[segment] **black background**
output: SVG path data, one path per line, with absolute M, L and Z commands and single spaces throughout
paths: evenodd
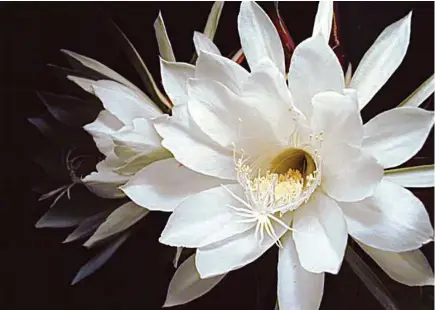
M 75 90 L 69 82 L 61 81 L 50 73 L 46 66 L 49 62 L 67 67 L 67 62 L 59 50 L 64 47 L 100 61 L 138 85 L 139 78 L 103 23 L 101 10 L 112 17 L 137 48 L 154 75 L 158 77 L 157 44 L 154 37 L 153 22 L 161 9 L 177 60 L 189 61 L 193 52 L 192 35 L 194 30 L 202 31 L 212 2 L 186 2 L 104 3 L 1 3 L 0 8 L 0 99 L 2 122 L 1 138 L 2 155 L 0 225 L 0 309 L 17 309 L 33 307 L 48 309 L 159 309 L 163 302 L 173 269 L 167 257 L 173 250 L 158 244 L 157 240 L 166 218 L 165 214 L 155 214 L 151 219 L 154 225 L 144 225 L 101 270 L 75 286 L 70 286 L 71 279 L 91 254 L 77 243 L 61 244 L 69 230 L 35 229 L 34 224 L 47 208 L 47 204 L 37 204 L 37 195 L 29 190 L 42 173 L 29 158 L 49 144 L 26 119 L 45 110 L 34 91 L 44 90 L 56 93 L 70 93 Z M 385 27 L 413 10 L 411 44 L 403 64 L 365 110 L 363 115 L 366 120 L 379 112 L 395 106 L 433 73 L 434 61 L 434 11 L 432 2 L 340 2 L 338 6 L 341 20 L 343 46 L 354 68 L 373 41 Z M 206 296 L 181 308 L 186 309 L 272 309 L 276 295 L 276 250 L 271 250 L 258 261 L 231 274 Z M 339 276 L 327 276 L 326 286 L 322 309 L 382 309 L 345 263 Z M 282 2 L 281 11 L 296 44 L 311 34 L 317 4 L 313 2 Z M 379 273 L 403 309 L 431 309 L 433 304 L 432 289 L 407 288 L 392 281 Z M 236 25 L 239 3 L 226 3 L 222 15 L 215 41 L 225 55 L 239 48 Z M 433 139 L 432 134 L 425 147 L 418 155 L 423 163 L 433 163 Z M 433 189 L 416 191 L 433 217 Z M 429 259 L 433 261 L 433 245 L 423 248 Z M 261 5 L 270 9 L 271 2 Z

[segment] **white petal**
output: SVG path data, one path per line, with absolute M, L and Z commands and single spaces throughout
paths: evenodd
M 96 82 L 93 86 L 95 94 L 102 102 L 104 107 L 126 125 L 131 125 L 133 119 L 138 117 L 151 118 L 161 115 L 162 113 L 155 105 L 152 101 L 141 96 L 127 87 L 116 82 L 105 80 L 101 80 Z
M 294 106 L 291 96 L 286 83 L 286 79 L 271 60 L 266 59 L 259 64 L 255 70 L 251 74 L 243 86 L 243 97 L 250 110 L 258 111 L 258 116 L 254 116 L 258 121 L 260 118 L 265 119 L 267 124 L 271 127 L 274 136 L 267 134 L 262 140 L 270 140 L 273 136 L 284 145 L 287 146 L 290 136 L 294 130 L 296 122 L 294 120 L 296 113 L 292 111 Z M 254 122 L 256 126 L 260 126 L 260 123 Z M 245 135 L 249 136 L 253 135 L 246 132 Z
M 157 161 L 145 167 L 130 179 L 130 181 L 121 188 L 129 198 L 139 205 L 151 210 L 166 211 L 173 211 L 178 204 L 188 197 L 206 189 L 218 186 L 224 181 L 197 173 L 181 165 L 175 159 L 171 158 Z
M 349 63 L 349 64 L 346 71 L 345 76 L 345 83 L 346 87 L 348 87 L 351 81 L 353 72 L 352 71 L 352 66 L 350 62 Z
M 196 260 L 196 265 L 202 279 L 226 273 L 233 270 L 240 268 L 252 262 L 258 258 L 271 247 L 275 244 L 275 240 L 266 235 L 261 244 L 255 233 L 255 227 L 244 232 L 211 245 L 197 249 Z M 278 224 L 274 223 L 274 229 L 279 239 L 287 230 L 287 229 Z M 292 215 L 291 212 L 288 212 L 280 219 L 288 225 L 290 223 Z
M 354 145 L 360 145 L 363 137 L 363 127 L 356 97 L 342 95 L 335 92 L 322 92 L 314 96 L 312 100 L 313 108 L 313 115 L 311 119 L 311 127 L 315 134 L 322 133 L 323 144 L 326 148 L 327 145 L 332 143 L 343 142 Z
M 282 310 L 318 310 L 323 296 L 324 280 L 324 273 L 312 273 L 306 270 L 301 266 L 293 238 L 289 232 L 282 238 L 283 248 L 279 248 L 278 267 L 278 286 L 277 290 L 279 309 Z
M 416 250 L 398 253 L 384 251 L 370 247 L 361 243 L 358 243 L 363 249 L 382 269 L 386 273 L 394 280 L 400 283 L 410 286 L 422 286 L 427 285 L 434 286 L 434 275 L 433 271 L 424 255 L 420 250 Z
M 185 63 L 177 62 L 170 62 L 160 59 L 160 63 L 162 83 L 167 95 L 168 95 L 171 100 L 173 105 L 178 105 L 187 103 L 187 80 L 194 77 L 195 69 L 193 65 Z
M 69 80 L 75 83 L 79 86 L 84 90 L 89 93 L 94 94 L 93 86 L 95 82 L 96 81 L 80 77 L 68 75 L 67 78 Z
M 224 278 L 225 274 L 206 279 L 201 279 L 195 265 L 195 255 L 191 255 L 186 261 L 185 260 L 176 271 L 169 285 L 169 286 L 165 303 L 163 307 L 170 307 L 187 303 L 205 294 L 215 286 Z
M 106 159 L 97 164 L 97 172 L 93 172 L 82 179 L 82 181 L 87 188 L 91 191 L 97 195 L 104 198 L 118 198 L 125 197 L 125 194 L 118 187 L 122 185 L 128 181 L 128 177 L 120 175 L 114 172 L 113 171 L 113 167 L 108 166 Z
M 126 86 L 138 92 L 141 92 L 140 89 L 116 72 L 99 62 L 95 60 L 90 58 L 71 51 L 65 50 L 60 50 L 64 53 L 80 62 L 83 66 L 87 67 L 105 76 Z
M 149 210 L 139 206 L 134 203 L 129 201 L 118 208 L 111 213 L 97 229 L 92 235 L 84 244 L 84 246 L 89 247 L 93 246 L 99 242 L 123 231 L 127 229 L 136 223 L 149 213 Z
M 156 33 L 156 37 L 159 49 L 159 52 L 162 58 L 168 61 L 175 61 L 175 57 L 172 48 L 171 43 L 168 36 L 164 22 L 160 11 L 159 14 L 157 18 L 154 23 L 154 28 Z
M 435 185 L 434 164 L 430 165 L 427 165 L 411 167 L 386 170 L 385 173 L 384 179 L 395 183 L 404 187 L 413 188 L 417 188 L 434 187 Z
M 383 175 L 383 168 L 375 159 L 360 148 L 346 144 L 338 144 L 330 146 L 324 150 L 322 168 L 322 181 L 321 186 L 326 193 L 333 198 L 339 201 L 358 201 L 372 195 L 379 183 Z
M 267 119 L 268 115 L 264 115 L 252 104 L 233 93 L 223 85 L 215 81 L 193 79 L 189 81 L 189 101 L 188 106 L 191 117 L 194 121 L 209 138 L 228 150 L 233 151 L 235 144 L 237 148 L 243 148 L 246 154 L 252 158 L 256 157 L 280 145 L 271 127 L 275 125 Z M 271 110 L 278 109 L 277 105 L 270 105 Z M 285 108 L 277 111 L 289 112 Z
M 318 8 L 315 19 L 312 37 L 316 36 L 319 34 L 323 35 L 327 42 L 329 42 L 330 35 L 332 26 L 333 16 L 334 11 L 333 8 L 333 1 L 319 1 Z
M 318 92 L 331 91 L 342 93 L 344 86 L 344 75 L 339 61 L 334 53 L 322 36 L 317 36 L 305 40 L 296 47 L 291 60 L 289 71 L 289 88 L 296 106 L 304 113 L 307 118 L 311 118 L 312 108 L 311 100 Z
M 193 39 L 195 47 L 196 52 L 199 56 L 202 51 L 218 55 L 221 55 L 220 51 L 210 38 L 203 34 L 199 32 L 195 31 Z
M 340 269 L 347 243 L 347 232 L 346 223 L 342 212 L 336 202 L 327 196 L 318 189 L 311 197 L 307 203 L 301 206 L 295 211 L 293 223 L 294 232 L 293 236 L 301 265 L 308 271 L 316 273 L 325 272 L 337 274 Z
M 219 23 L 220 18 L 224 5 L 224 1 L 215 1 L 211 9 L 207 19 L 207 22 L 203 31 L 206 36 L 212 40 L 213 40 L 214 37 Z
M 435 90 L 435 84 L 434 75 L 432 75 L 409 96 L 398 106 L 402 106 L 417 107 L 420 106 Z
M 164 116 L 155 119 L 154 124 L 157 131 L 163 138 L 162 145 L 171 152 L 178 161 L 187 167 L 195 171 L 208 175 L 224 179 L 236 179 L 235 166 L 232 151 L 221 147 L 204 134 L 198 126 L 191 120 L 186 105 L 175 106 L 172 110 L 172 117 Z
M 255 224 L 251 223 L 240 223 L 242 218 L 233 211 L 228 205 L 240 208 L 244 206 L 231 196 L 225 188 L 219 186 L 198 193 L 185 200 L 178 206 L 170 217 L 164 230 L 160 238 L 160 242 L 171 246 L 196 247 L 202 247 L 222 240 L 250 229 Z M 238 184 L 231 184 L 226 187 L 241 198 L 245 195 L 242 189 Z
M 120 130 L 112 134 L 113 140 L 116 145 L 124 146 L 130 148 L 136 153 L 150 153 L 162 148 L 161 143 L 161 138 L 156 131 L 151 120 L 143 118 L 137 118 L 132 121 L 132 126 L 126 126 Z
M 434 112 L 412 107 L 402 107 L 386 111 L 376 116 L 364 125 L 364 132 L 363 149 L 375 157 L 384 168 L 389 168 L 397 166 L 412 158 L 423 146 L 434 124 Z
M 241 91 L 242 85 L 249 75 L 248 71 L 234 61 L 222 56 L 202 51 L 199 55 L 196 65 L 195 78 L 215 80 L 221 83 L 238 95 Z
M 114 146 L 111 135 L 123 127 L 123 123 L 116 117 L 107 110 L 102 110 L 99 114 L 94 122 L 88 124 L 83 127 L 88 133 L 92 135 L 95 143 L 100 152 L 106 155 L 113 151 Z
M 260 6 L 254 2 L 248 1 L 241 2 L 239 17 L 238 15 L 238 29 L 240 37 L 241 45 L 251 70 L 254 70 L 261 61 L 265 58 L 270 58 L 278 68 L 283 75 L 285 72 L 284 51 L 277 31 L 274 25 L 270 19 Z
M 379 36 L 362 58 L 353 76 L 349 87 L 357 90 L 359 103 L 361 109 L 365 106 L 388 80 L 399 66 L 404 58 L 409 44 L 411 25 L 411 12 L 407 16 L 387 27 Z
M 430 222 L 428 214 L 422 202 L 417 198 L 408 190 L 400 186 L 386 180 L 382 180 L 373 196 L 365 199 L 359 202 L 349 203 L 340 203 L 347 221 L 349 234 L 354 238 L 372 247 L 387 251 L 400 252 L 417 249 L 424 244 L 433 240 L 434 232 Z

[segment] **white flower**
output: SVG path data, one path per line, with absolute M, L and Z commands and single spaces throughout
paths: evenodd
M 408 160 L 421 148 L 433 125 L 433 113 L 414 107 L 403 107 L 384 112 L 363 125 L 359 111 L 382 86 L 402 61 L 409 41 L 410 15 L 386 29 L 364 57 L 350 84 L 350 88 L 345 89 L 345 78 L 338 60 L 327 43 L 329 35 L 332 9 L 325 4 L 319 6 L 314 35 L 297 46 L 292 57 L 287 87 L 284 68 L 284 55 L 278 35 L 272 23 L 259 6 L 252 2 L 242 2 L 238 22 L 240 38 L 251 72 L 211 50 L 199 47 L 200 54 L 195 68 L 184 64 L 162 62 L 162 79 L 166 91 L 175 105 L 172 116 L 155 118 L 156 129 L 163 138 L 162 143 L 189 172 L 185 177 L 176 166 L 162 165 L 161 170 L 152 171 L 134 196 L 128 195 L 138 204 L 139 190 L 155 188 L 151 175 L 170 174 L 182 182 L 176 190 L 170 186 L 155 201 L 174 203 L 173 192 L 178 190 L 191 195 L 183 196 L 167 224 L 160 239 L 163 244 L 197 248 L 195 258 L 184 263 L 171 284 L 167 306 L 187 302 L 209 291 L 227 272 L 240 268 L 253 261 L 275 244 L 279 245 L 278 278 L 278 298 L 280 309 L 318 309 L 322 298 L 324 272 L 337 273 L 341 266 L 348 234 L 373 250 L 372 255 L 381 264 L 395 259 L 399 268 L 407 261 L 412 265 L 413 252 L 424 244 L 433 240 L 433 231 L 425 208 L 413 194 L 384 176 L 384 169 L 398 166 Z M 413 276 L 411 285 L 424 285 L 433 283 L 433 273 L 426 265 L 418 275 L 411 266 L 404 274 L 390 266 L 389 274 L 398 273 L 395 278 L 405 283 Z M 176 276 L 192 269 L 193 260 L 201 278 L 211 278 L 202 286 L 192 285 L 180 293 L 173 283 L 182 283 Z M 385 56 L 377 50 L 393 44 L 394 48 L 385 50 Z M 174 292 L 187 295 L 174 299 Z M 406 251 L 407 259 L 398 255 Z M 205 189 L 195 195 L 201 185 Z

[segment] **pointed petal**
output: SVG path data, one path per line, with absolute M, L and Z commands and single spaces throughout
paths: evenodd
M 288 77 L 289 77 L 288 84 L 296 107 L 303 112 L 308 119 L 311 117 L 312 111 L 311 99 L 319 92 L 332 91 L 342 93 L 344 87 L 344 75 L 339 61 L 332 50 L 322 36 L 317 36 L 305 40 L 296 47 L 291 60 Z
M 165 90 L 174 105 L 178 105 L 187 103 L 187 80 L 194 77 L 195 71 L 195 66 L 186 63 L 176 62 L 170 62 L 160 59 L 160 63 L 162 83 Z
M 106 110 L 102 110 L 97 117 L 94 122 L 88 124 L 83 127 L 88 133 L 92 135 L 94 141 L 97 147 L 101 153 L 107 156 L 112 151 L 114 146 L 111 134 L 117 131 L 122 128 L 123 124 L 118 118 Z
M 331 197 L 339 201 L 358 201 L 372 195 L 379 183 L 383 175 L 383 168 L 374 158 L 360 148 L 346 144 L 337 144 L 332 146 L 328 146 L 328 149 L 324 151 L 322 167 L 322 181 L 321 185 L 323 190 Z
M 199 56 L 196 65 L 195 78 L 214 80 L 221 83 L 237 94 L 241 93 L 242 85 L 247 79 L 249 75 L 248 71 L 233 61 L 225 57 L 204 51 L 198 53 Z
M 238 26 L 241 44 L 243 50 L 246 56 L 251 71 L 255 69 L 260 62 L 265 58 L 270 58 L 278 68 L 282 74 L 285 74 L 285 66 L 284 51 L 277 31 L 271 20 L 257 3 L 249 1 L 241 2 L 239 17 L 238 15 Z
M 370 247 L 362 243 L 358 243 L 362 248 L 379 266 L 386 273 L 394 280 L 405 285 L 414 286 L 434 285 L 434 273 L 423 253 L 419 250 L 414 250 L 405 252 L 397 253 L 385 251 Z
M 326 40 L 326 42 L 329 42 L 331 32 L 333 16 L 334 12 L 333 7 L 333 1 L 319 1 L 318 8 L 315 19 L 312 36 L 314 37 L 321 33 Z
M 93 172 L 83 178 L 82 181 L 87 188 L 95 194 L 103 198 L 121 198 L 126 196 L 118 187 L 122 185 L 128 181 L 128 177 L 120 175 L 114 172 L 113 171 L 113 167 L 108 166 L 107 161 L 103 160 L 96 165 L 97 172 Z
M 365 54 L 361 60 L 356 70 L 349 87 L 357 90 L 359 104 L 361 109 L 367 104 L 388 80 L 399 66 L 404 58 L 409 44 L 411 27 L 411 12 L 408 15 L 384 29 L 384 30 Z
M 372 247 L 387 251 L 400 252 L 417 249 L 423 245 L 433 240 L 434 232 L 430 222 L 428 214 L 422 202 L 406 189 L 389 181 L 382 180 L 373 196 L 365 199 L 359 202 L 347 203 L 339 202 L 340 205 L 346 218 L 349 234 L 354 238 Z
M 266 235 L 261 243 L 255 234 L 255 227 L 229 238 L 202 248 L 197 248 L 196 261 L 197 269 L 202 278 L 207 278 L 227 273 L 227 272 L 238 269 L 254 261 L 275 244 L 275 240 Z M 278 238 L 283 236 L 287 229 L 278 224 L 274 223 L 274 229 Z M 292 212 L 287 212 L 281 219 L 284 223 L 289 224 L 292 216 Z
M 277 290 L 279 309 L 282 310 L 317 310 L 319 309 L 323 294 L 324 282 L 324 273 L 312 273 L 306 270 L 301 266 L 293 238 L 289 232 L 282 239 L 283 247 L 279 249 L 278 266 L 278 292 Z
M 247 142 L 254 147 L 262 140 L 267 141 L 273 140 L 274 134 L 269 130 L 270 126 L 269 122 L 258 114 L 255 108 L 250 109 L 246 102 L 222 84 L 215 81 L 207 80 L 191 79 L 189 82 L 189 100 L 188 107 L 191 117 L 204 133 L 221 146 L 230 150 L 233 150 L 235 144 L 239 147 L 246 149 L 250 156 L 253 155 L 247 145 L 239 145 Z M 258 128 L 262 128 L 261 132 L 256 131 L 255 140 L 243 138 L 252 135 Z M 263 139 L 259 138 L 260 134 Z
M 121 188 L 127 196 L 140 206 L 153 210 L 166 211 L 173 211 L 178 204 L 188 197 L 203 190 L 217 186 L 225 181 L 200 174 L 180 165 L 175 159 L 171 158 L 158 161 L 151 164 L 144 168 L 131 178 L 129 182 Z
M 394 169 L 388 170 L 385 171 L 384 179 L 395 183 L 404 187 L 413 188 L 419 188 L 434 187 L 435 185 L 434 164 L 430 165 L 427 165 L 411 167 Z
M 400 102 L 399 107 L 403 106 L 416 107 L 420 106 L 435 90 L 435 84 L 434 75 L 432 75 L 409 96 L 401 103 Z
M 175 61 L 175 58 L 174 53 L 172 49 L 171 43 L 168 36 L 161 12 L 159 12 L 159 14 L 157 18 L 154 23 L 154 28 L 156 33 L 156 37 L 159 49 L 160 56 L 164 59 L 168 61 Z
M 215 1 L 212 7 L 208 17 L 206 25 L 204 29 L 204 35 L 205 35 L 212 40 L 214 38 L 221 14 L 224 5 L 224 1 Z
M 308 271 L 316 273 L 326 272 L 337 274 L 341 266 L 343 259 L 347 243 L 347 232 L 346 223 L 341 210 L 335 201 L 327 196 L 318 189 L 311 197 L 309 201 L 296 210 L 294 216 L 293 225 L 294 231 L 293 236 L 301 265 Z
M 158 118 L 154 120 L 154 124 L 157 131 L 163 138 L 162 145 L 171 152 L 180 163 L 189 168 L 200 173 L 224 179 L 236 179 L 236 175 L 234 167 L 233 152 L 220 146 L 204 134 L 201 130 L 192 120 L 187 109 L 187 105 L 174 106 L 172 117 L 164 116 Z
M 141 91 L 137 87 L 122 76 L 113 70 L 95 60 L 90 58 L 71 51 L 65 50 L 61 50 L 62 52 L 78 61 L 84 66 L 89 68 L 105 76 L 126 86 L 139 92 Z
M 412 107 L 402 107 L 386 111 L 376 116 L 364 125 L 364 132 L 363 149 L 375 157 L 384 168 L 391 168 L 400 165 L 413 157 L 423 146 L 434 124 L 434 112 Z
M 169 285 L 166 300 L 163 307 L 170 307 L 187 303 L 200 297 L 208 292 L 222 280 L 225 276 L 225 274 L 205 279 L 201 279 L 195 265 L 195 255 L 192 255 L 185 261 L 180 266 L 175 273 Z
M 121 232 L 127 229 L 136 223 L 149 213 L 149 210 L 146 209 L 137 205 L 131 201 L 124 204 L 112 212 L 105 220 L 97 229 L 94 233 L 84 244 L 85 247 L 91 247 L 95 245 L 99 242 L 103 240 Z
M 240 223 L 241 217 L 236 214 L 228 205 L 243 208 L 243 205 L 231 196 L 225 188 L 219 186 L 200 192 L 180 203 L 170 217 L 164 230 L 160 238 L 160 242 L 172 246 L 180 246 L 192 248 L 204 246 L 217 242 L 250 229 L 255 224 L 249 223 Z M 244 194 L 242 188 L 237 184 L 231 184 L 226 187 L 241 198 Z
M 195 30 L 193 39 L 196 52 L 198 55 L 203 51 L 214 54 L 219 55 L 221 55 L 220 51 L 210 38 L 204 34 L 196 31 Z
M 127 87 L 115 82 L 106 80 L 100 80 L 93 85 L 95 94 L 102 102 L 104 107 L 126 125 L 131 125 L 133 119 L 138 117 L 151 118 L 161 115 L 162 113 L 151 100 L 147 99 L 136 92 L 133 91 Z

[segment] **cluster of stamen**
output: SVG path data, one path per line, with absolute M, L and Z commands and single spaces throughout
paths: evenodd
M 293 230 L 290 226 L 281 219 L 286 212 L 295 210 L 304 202 L 308 200 L 312 190 L 312 186 L 316 179 L 317 171 L 313 171 L 308 174 L 304 174 L 303 171 L 293 168 L 289 168 L 284 172 L 274 171 L 268 170 L 263 173 L 259 168 L 254 172 L 252 166 L 247 163 L 249 158 L 245 158 L 243 150 L 241 150 L 241 156 L 235 160 L 238 183 L 243 187 L 245 194 L 245 199 L 239 197 L 226 188 L 235 199 L 241 203 L 244 207 L 237 207 L 228 205 L 235 213 L 242 217 L 241 222 L 250 223 L 256 223 L 255 229 L 255 233 L 260 243 L 263 241 L 265 233 L 274 240 L 277 245 L 281 246 L 278 236 L 275 231 L 273 222 L 288 230 Z

